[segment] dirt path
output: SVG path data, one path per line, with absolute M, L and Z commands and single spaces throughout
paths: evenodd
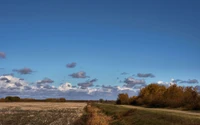
M 172 113 L 176 113 L 186 115 L 194 116 L 200 118 L 200 113 L 196 112 L 186 111 L 182 111 L 178 110 L 168 109 L 154 108 L 146 108 L 138 106 L 123 105 L 121 106 L 129 108 L 135 108 L 143 110 L 155 111 L 159 111 Z

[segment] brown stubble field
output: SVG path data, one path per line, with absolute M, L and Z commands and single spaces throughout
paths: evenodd
M 15 102 L 11 103 L 0 103 L 0 125 L 72 125 L 76 123 L 82 115 L 84 111 L 83 109 L 88 104 L 84 103 L 75 103 L 69 102 L 65 103 L 47 102 Z

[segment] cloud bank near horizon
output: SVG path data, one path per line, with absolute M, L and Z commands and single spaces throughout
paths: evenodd
M 98 85 L 95 88 L 93 83 L 97 81 L 97 79 L 88 80 L 82 83 L 77 83 L 78 86 L 74 86 L 70 83 L 67 82 L 62 84 L 57 87 L 53 86 L 54 80 L 51 79 L 46 77 L 46 78 L 37 81 L 33 84 L 28 83 L 28 82 L 23 79 L 15 77 L 11 75 L 3 75 L 1 76 L 0 77 L 0 97 L 13 96 L 19 96 L 23 98 L 35 98 L 39 99 L 50 98 L 58 98 L 63 97 L 67 99 L 78 100 L 78 99 L 82 100 L 89 100 L 87 99 L 97 100 L 101 98 L 111 100 L 115 100 L 117 97 L 119 93 L 127 93 L 131 96 L 138 95 L 139 92 L 141 88 L 145 87 L 147 85 L 145 81 L 146 80 L 137 79 L 130 77 L 129 77 L 124 80 L 124 85 L 122 86 L 101 85 L 103 86 Z M 158 81 L 157 84 L 163 85 L 167 87 L 171 85 L 176 84 L 174 79 L 173 79 L 169 82 Z M 200 90 L 199 86 L 195 86 L 199 89 L 200 92 Z
M 97 99 L 102 98 L 106 99 L 115 100 L 116 99 L 118 94 L 121 93 L 127 93 L 130 95 L 137 95 L 139 90 L 139 89 L 130 88 L 117 86 L 103 86 L 98 88 L 92 87 L 94 85 L 90 85 L 97 81 L 97 79 L 94 79 L 81 83 L 78 84 L 78 87 L 74 86 L 73 87 L 71 83 L 64 83 L 57 87 L 51 85 L 54 81 L 48 78 L 45 78 L 36 82 L 34 83 L 36 84 L 30 84 L 26 81 L 16 77 L 9 75 L 5 75 L 7 76 L 0 76 L 0 96 L 3 97 L 11 95 L 12 96 L 19 96 L 23 98 L 36 98 L 41 99 L 46 98 L 50 98 L 54 97 L 55 98 L 64 97 L 67 99 L 85 99 L 83 100 L 92 99 Z

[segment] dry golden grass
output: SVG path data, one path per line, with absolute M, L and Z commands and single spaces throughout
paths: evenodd
M 16 107 L 21 109 L 24 110 L 44 110 L 59 109 L 74 108 L 82 109 L 88 104 L 84 103 L 78 103 L 68 102 L 64 103 L 48 102 L 9 102 L 11 103 L 7 102 L 3 102 L 1 103 L 0 104 L 0 109 L 7 108 L 16 108 Z
M 87 125 L 109 125 L 109 120 L 110 122 L 111 118 L 103 114 L 100 109 L 96 108 L 97 107 L 93 107 L 90 105 L 87 106 L 87 111 L 89 114 L 88 118 Z
M 25 102 L 20 102 L 18 103 L 0 103 L 0 125 L 71 125 L 75 124 L 76 121 L 79 121 L 80 117 L 82 116 L 84 107 L 88 104 L 84 103 L 60 103 L 40 102 L 31 102 L 33 103 Z

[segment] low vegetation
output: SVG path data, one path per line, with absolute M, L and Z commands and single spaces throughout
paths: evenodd
M 104 113 L 104 114 L 112 118 L 109 122 L 110 125 L 200 125 L 200 118 L 182 114 L 171 112 L 166 112 L 154 110 L 149 110 L 134 108 L 129 108 L 123 107 L 119 105 L 103 104 L 96 104 L 98 103 L 91 105 L 98 108 Z
M 175 85 L 171 85 L 170 87 L 166 87 L 161 85 L 155 84 L 151 84 L 141 89 L 139 95 L 137 96 L 129 97 L 128 94 L 123 93 L 118 95 L 118 98 L 116 102 L 118 104 L 126 104 L 137 105 L 141 105 L 149 107 L 160 107 L 177 108 L 181 108 L 191 110 L 199 110 L 200 108 L 200 97 L 197 92 L 195 88 L 191 87 L 183 87 Z
M 88 115 L 88 116 L 87 120 L 86 125 L 109 125 L 109 123 L 110 117 L 107 116 L 101 112 L 101 110 L 96 107 L 92 106 L 89 104 L 88 104 L 86 108 Z

